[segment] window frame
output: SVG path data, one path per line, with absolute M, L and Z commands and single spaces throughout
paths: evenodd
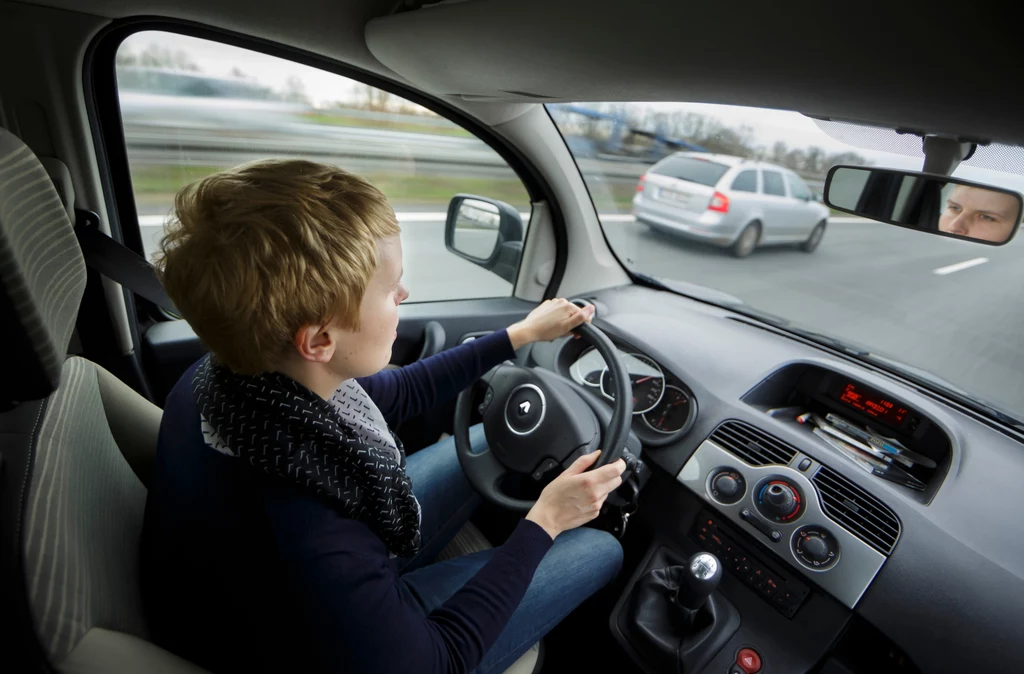
M 136 17 L 114 21 L 96 35 L 86 51 L 83 66 L 83 90 L 111 236 L 141 256 L 144 252 L 121 115 L 116 80 L 116 55 L 124 40 L 137 32 L 162 31 L 211 41 L 291 61 L 380 89 L 426 108 L 462 128 L 486 144 L 504 160 L 522 183 L 531 203 L 543 202 L 547 204 L 555 241 L 555 265 L 543 295 L 544 299 L 554 297 L 564 275 L 568 257 L 568 237 L 563 212 L 548 180 L 519 149 L 484 125 L 442 100 L 356 67 L 310 52 L 263 39 L 194 22 L 165 18 Z M 167 320 L 174 318 L 145 300 L 135 301 L 133 293 L 124 290 L 129 313 L 137 324 L 150 319 Z M 536 228 L 527 226 L 524 250 Z M 441 299 L 422 303 L 454 301 Z

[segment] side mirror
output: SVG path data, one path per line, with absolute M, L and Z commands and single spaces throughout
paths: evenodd
M 1009 190 L 941 175 L 876 168 L 848 166 L 835 166 L 828 172 L 824 192 L 826 204 L 836 210 L 907 228 L 939 235 L 994 245 L 1002 245 L 1011 240 L 1016 233 L 1020 223 L 1024 202 L 1020 194 Z
M 514 284 L 522 252 L 524 226 L 519 212 L 507 203 L 474 195 L 458 194 L 451 201 L 448 208 L 445 230 L 445 246 L 449 251 L 462 258 L 490 271 L 510 283 Z

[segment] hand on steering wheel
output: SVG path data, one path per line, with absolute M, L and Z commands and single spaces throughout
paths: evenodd
M 614 401 L 613 412 L 604 433 L 595 413 L 574 384 L 552 372 L 509 364 L 499 365 L 480 379 L 486 391 L 477 409 L 482 415 L 488 450 L 474 454 L 469 441 L 469 423 L 474 404 L 472 386 L 461 393 L 456 404 L 454 437 L 458 458 L 468 479 L 482 496 L 500 506 L 525 513 L 533 508 L 535 500 L 511 497 L 501 490 L 500 481 L 511 472 L 539 479 L 555 468 L 568 469 L 580 456 L 592 454 L 600 447 L 604 450 L 590 462 L 595 469 L 617 461 L 625 448 L 632 418 L 632 394 L 628 374 L 617 349 L 606 335 L 587 321 L 574 330 L 601 354 L 608 368 Z M 609 483 L 611 478 L 605 479 L 596 478 L 594 482 Z M 588 496 L 596 499 L 598 492 L 593 490 Z
M 526 318 L 510 326 L 507 330 L 513 348 L 517 350 L 526 344 L 537 341 L 550 341 L 567 334 L 585 321 L 589 322 L 595 313 L 593 305 L 580 306 L 562 298 L 548 299 L 532 310 Z
M 599 451 L 581 456 L 562 473 L 546 486 L 526 517 L 540 526 L 554 539 L 560 533 L 580 526 L 596 518 L 608 495 L 622 484 L 621 475 L 625 469 L 625 463 L 622 459 L 585 473 L 600 455 Z

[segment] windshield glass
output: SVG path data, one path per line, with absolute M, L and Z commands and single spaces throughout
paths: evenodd
M 795 112 L 703 104 L 639 103 L 579 103 L 547 106 L 583 173 L 609 242 L 620 260 L 633 271 L 658 279 L 697 284 L 739 298 L 748 309 L 777 316 L 791 324 L 861 349 L 907 372 L 937 376 L 972 398 L 1024 420 L 1024 235 L 999 248 L 935 236 L 831 211 L 820 200 L 828 168 L 839 163 L 921 170 L 922 159 L 851 146 L 826 134 L 814 120 Z M 1024 193 L 1024 178 L 1007 165 L 1005 172 L 991 169 L 961 165 L 953 175 Z

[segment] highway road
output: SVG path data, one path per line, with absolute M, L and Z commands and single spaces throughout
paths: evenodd
M 409 171 L 414 164 L 418 172 L 448 175 L 468 175 L 482 177 L 510 177 L 514 175 L 503 158 L 485 143 L 477 138 L 371 128 L 299 123 L 282 124 L 271 129 L 248 129 L 235 131 L 228 128 L 132 123 L 125 126 L 125 138 L 131 165 L 208 165 L 228 167 L 260 157 L 284 156 L 324 161 L 340 161 L 348 169 L 357 173 L 399 169 Z M 584 173 L 602 176 L 608 180 L 634 183 L 650 166 L 641 162 L 579 158 L 579 164 Z
M 811 255 L 792 247 L 759 250 L 747 259 L 735 259 L 724 251 L 658 234 L 624 216 L 606 217 L 605 228 L 610 243 L 628 267 L 656 276 L 679 279 L 725 291 L 757 308 L 931 372 L 1021 418 L 1024 414 L 1024 310 L 1024 236 L 1003 247 L 991 247 L 926 235 L 873 222 L 842 219 L 832 223 L 819 249 Z M 409 302 L 508 295 L 510 284 L 446 251 L 443 241 L 443 213 L 400 214 Z M 160 218 L 149 216 L 142 221 L 148 250 L 154 250 L 160 231 Z

